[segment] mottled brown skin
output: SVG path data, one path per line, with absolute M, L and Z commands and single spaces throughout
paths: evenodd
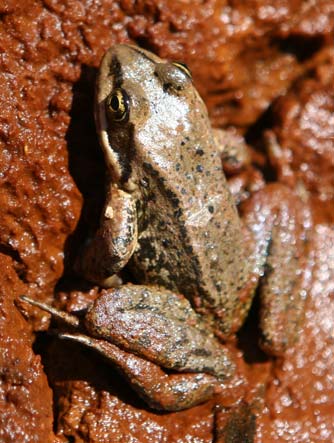
M 85 325 L 90 335 L 108 340 L 112 337 L 112 342 L 124 349 L 135 353 L 165 368 L 186 372 L 204 372 L 213 375 L 222 381 L 232 376 L 235 368 L 231 363 L 231 358 L 227 352 L 208 329 L 206 324 L 200 316 L 196 314 L 187 300 L 163 288 L 154 287 L 150 289 L 144 286 L 136 285 L 125 285 L 119 288 L 104 293 L 97 299 L 85 317 Z
M 114 275 L 128 263 L 137 279 L 143 286 L 127 285 L 104 293 L 89 310 L 85 322 L 86 331 L 99 341 L 80 334 L 63 334 L 64 338 L 76 340 L 101 352 L 120 370 L 149 404 L 160 409 L 177 410 L 194 405 L 213 394 L 214 386 L 231 379 L 236 371 L 231 355 L 211 334 L 226 338 L 239 329 L 247 314 L 259 279 L 270 269 L 261 288 L 263 341 L 267 351 L 276 354 L 282 353 L 296 338 L 304 301 L 303 274 L 300 267 L 307 225 L 298 219 L 300 201 L 282 186 L 258 192 L 243 209 L 245 217 L 242 225 L 223 173 L 221 155 L 225 149 L 231 152 L 231 139 L 212 131 L 205 106 L 192 83 L 190 75 L 184 68 L 166 62 L 146 51 L 133 46 L 117 45 L 107 52 L 102 62 L 97 84 L 96 101 L 96 122 L 109 174 L 106 203 L 102 213 L 100 227 L 94 238 L 90 239 L 78 261 L 77 268 L 87 278 L 107 287 L 115 283 Z M 158 383 L 155 376 L 148 379 L 139 375 L 147 372 L 146 366 L 152 364 L 171 370 L 188 373 L 184 382 L 180 374 L 164 375 Z M 156 401 L 164 396 L 158 388 L 162 383 L 168 387 L 167 403 Z M 136 354 L 136 364 L 124 357 L 124 351 Z M 184 294 L 197 312 L 204 315 L 202 320 L 193 310 L 187 300 L 175 294 Z M 280 209 L 281 198 L 287 199 L 288 203 Z M 254 221 L 249 215 L 253 212 L 259 219 Z M 266 259 L 271 249 L 275 258 Z M 53 312 L 58 317 L 64 318 L 61 313 Z
M 102 147 L 104 151 L 106 162 L 115 191 L 112 199 L 107 199 L 99 230 L 86 249 L 81 259 L 81 271 L 86 277 L 107 287 L 110 276 L 119 270 L 118 262 L 124 264 L 131 257 L 129 264 L 139 282 L 159 285 L 185 295 L 196 308 L 219 324 L 218 328 L 227 337 L 240 326 L 246 314 L 235 324 L 235 311 L 239 309 L 239 292 L 247 285 L 249 274 L 246 260 L 240 221 L 223 173 L 220 153 L 217 147 L 205 106 L 193 85 L 190 76 L 178 67 L 164 61 L 151 53 L 135 47 L 119 45 L 108 51 L 102 62 L 97 83 L 97 98 L 96 119 Z M 116 243 L 122 246 L 121 250 L 107 256 L 101 252 L 101 244 L 105 243 L 108 250 L 114 249 L 115 237 L 110 235 L 114 221 L 107 216 L 118 201 L 117 192 L 122 195 L 125 191 L 134 204 L 128 205 L 128 212 L 121 214 L 115 210 L 111 212 L 122 218 L 124 229 L 116 235 Z M 129 113 L 121 122 L 113 120 L 106 108 L 106 99 L 117 88 L 125 90 L 129 99 Z M 137 244 L 133 252 L 133 234 L 138 230 Z

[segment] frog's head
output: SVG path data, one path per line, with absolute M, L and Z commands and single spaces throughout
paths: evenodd
M 104 56 L 97 81 L 96 96 L 96 123 L 106 160 L 114 181 L 126 183 L 133 177 L 132 170 L 132 160 L 150 165 L 155 164 L 160 168 L 168 169 L 169 160 L 173 162 L 184 144 L 182 140 L 186 137 L 195 133 L 194 124 L 202 118 L 207 119 L 206 108 L 192 83 L 191 75 L 187 67 L 180 63 L 168 63 L 157 56 L 138 47 L 127 45 L 115 45 Z

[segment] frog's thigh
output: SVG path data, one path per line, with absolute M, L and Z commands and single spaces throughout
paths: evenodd
M 260 291 L 261 306 L 260 321 L 263 337 L 263 346 L 268 352 L 278 355 L 282 353 L 296 341 L 303 316 L 308 274 L 305 270 L 306 242 L 306 233 L 304 227 L 309 216 L 308 211 L 297 197 L 293 196 L 290 190 L 280 185 L 268 185 L 264 190 L 259 192 L 248 202 L 242 206 L 243 220 L 246 226 L 255 240 L 255 246 L 251 258 L 255 272 L 262 277 Z
M 166 374 L 158 365 L 122 350 L 116 346 L 103 340 L 96 339 L 80 334 L 62 334 L 61 337 L 79 342 L 93 349 L 101 354 L 120 371 L 139 395 L 148 405 L 154 409 L 169 411 L 177 411 L 192 407 L 211 398 L 217 388 L 217 378 L 204 374 Z
M 135 201 L 130 194 L 119 189 L 115 186 L 111 186 L 107 194 L 106 203 L 102 212 L 99 228 L 93 238 L 89 240 L 84 250 L 79 259 L 78 271 L 89 280 L 96 282 L 105 287 L 111 286 L 112 276 L 125 266 L 132 254 L 137 243 L 137 221 Z

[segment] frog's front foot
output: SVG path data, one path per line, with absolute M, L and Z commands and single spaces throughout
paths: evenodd
M 208 330 L 201 319 L 193 310 L 187 300 L 169 291 L 157 287 L 147 288 L 143 286 L 127 285 L 102 292 L 88 311 L 84 319 L 84 325 L 79 324 L 77 317 L 67 314 L 26 298 L 24 300 L 45 310 L 77 329 L 84 326 L 86 333 L 61 333 L 60 337 L 78 341 L 102 354 L 120 371 L 139 394 L 152 408 L 167 410 L 179 410 L 191 407 L 208 399 L 235 375 L 235 364 L 231 355 Z
M 303 318 L 304 308 L 310 274 L 306 266 L 307 254 L 307 232 L 311 225 L 310 212 L 307 206 L 289 189 L 282 185 L 272 184 L 257 193 L 248 201 L 241 205 L 241 212 L 244 224 L 249 237 L 253 240 L 253 248 L 250 254 L 250 259 L 254 273 L 261 282 L 259 286 L 259 292 L 261 305 L 260 314 L 260 325 L 262 332 L 262 347 L 271 354 L 280 355 L 296 341 Z

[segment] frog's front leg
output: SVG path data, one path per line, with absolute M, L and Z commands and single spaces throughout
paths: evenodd
M 275 355 L 280 355 L 296 341 L 303 316 L 308 281 L 310 274 L 306 269 L 305 263 L 307 255 L 307 229 L 311 223 L 309 210 L 298 197 L 294 195 L 290 189 L 278 184 L 272 184 L 257 193 L 248 201 L 241 205 L 242 218 L 249 236 L 253 241 L 253 248 L 250 254 L 251 265 L 255 274 L 261 280 L 259 291 L 261 305 L 260 316 L 260 324 L 263 336 L 262 345 L 265 350 Z
M 123 191 L 115 185 L 110 185 L 109 189 L 107 193 L 106 202 L 102 212 L 99 228 L 93 238 L 89 239 L 83 251 L 78 258 L 76 264 L 76 268 L 77 272 L 83 275 L 89 280 L 97 283 L 104 287 L 113 286 L 113 276 L 126 265 L 132 254 L 137 244 L 137 222 L 135 201 L 130 194 Z

